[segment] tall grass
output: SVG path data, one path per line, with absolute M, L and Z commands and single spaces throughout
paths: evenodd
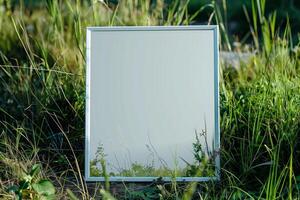
M 216 1 L 199 9 L 195 15 L 189 15 L 187 8 L 189 2 L 178 0 L 166 5 L 162 0 L 158 0 L 154 3 L 149 1 L 122 1 L 118 4 L 110 4 L 100 1 L 47 0 L 43 6 L 33 9 L 25 8 L 22 3 L 15 5 L 8 0 L 0 0 L 0 106 L 0 197 L 8 199 L 15 196 L 7 190 L 13 184 L 19 184 L 34 163 L 42 163 L 43 169 L 37 178 L 49 178 L 56 187 L 57 198 L 84 199 L 96 198 L 113 199 L 112 194 L 119 198 L 136 199 L 146 198 L 177 199 L 181 198 L 220 199 L 300 199 L 300 141 L 299 137 L 300 123 L 300 92 L 299 45 L 292 44 L 290 26 L 279 27 L 276 21 L 276 12 L 266 17 L 264 11 L 266 6 L 265 1 L 252 1 L 252 10 L 245 10 L 253 43 L 252 48 L 255 53 L 248 61 L 241 61 L 240 68 L 221 65 L 220 93 L 222 162 L 221 181 L 189 185 L 158 183 L 137 189 L 129 184 L 115 192 L 111 186 L 111 194 L 99 184 L 86 185 L 82 174 L 83 164 L 85 72 L 85 27 L 90 26 L 137 25 L 188 25 L 205 9 L 213 7 L 209 23 L 215 22 L 219 24 L 222 36 L 222 49 L 234 51 L 228 31 L 226 16 L 227 2 L 223 0 L 221 4 Z

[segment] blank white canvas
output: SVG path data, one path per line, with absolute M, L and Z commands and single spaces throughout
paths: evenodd
M 208 149 L 212 151 L 217 149 L 219 144 L 218 121 L 218 72 L 217 67 L 218 63 L 216 27 L 197 27 L 143 27 L 89 28 L 87 34 L 87 107 L 86 117 L 87 129 L 86 171 L 89 171 L 89 161 L 95 158 L 95 153 L 99 144 L 103 145 L 108 172 L 117 172 L 124 169 L 130 168 L 131 164 L 136 162 L 145 165 L 152 165 L 156 167 L 166 166 L 172 169 L 186 166 L 186 162 L 193 162 L 193 149 L 192 144 L 195 139 L 195 131 L 200 132 L 205 129 L 207 133 Z M 200 142 L 205 145 L 204 139 Z

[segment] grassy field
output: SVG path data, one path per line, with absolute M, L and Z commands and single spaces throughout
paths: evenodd
M 252 1 L 252 10 L 244 10 L 252 42 L 248 44 L 235 42 L 234 37 L 227 34 L 225 0 L 220 3 L 213 2 L 199 9 L 194 16 L 187 12 L 187 2 L 178 0 L 168 5 L 159 0 L 152 4 L 147 1 L 122 1 L 118 4 L 106 4 L 101 1 L 49 0 L 34 9 L 25 8 L 22 3 L 14 4 L 8 0 L 0 0 L 0 159 L 0 199 L 7 199 L 188 199 L 300 199 L 300 52 L 299 45 L 295 43 L 288 23 L 279 25 L 275 12 L 265 17 L 265 0 Z M 237 69 L 224 63 L 220 66 L 221 154 L 221 182 L 194 183 L 183 185 L 175 182 L 169 183 L 158 182 L 147 185 L 135 185 L 131 184 L 111 185 L 108 181 L 104 184 L 87 184 L 84 180 L 83 171 L 85 88 L 85 27 L 90 26 L 139 25 L 183 25 L 192 24 L 195 17 L 207 8 L 212 11 L 207 23 L 220 25 L 221 49 L 238 53 L 249 52 L 254 54 L 246 61 L 241 61 Z

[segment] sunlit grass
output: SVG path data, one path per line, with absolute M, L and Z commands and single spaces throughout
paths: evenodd
M 189 16 L 186 9 L 188 4 L 184 1 L 179 1 L 168 6 L 159 0 L 154 6 L 147 1 L 123 1 L 119 4 L 108 5 L 98 1 L 47 1 L 44 7 L 40 7 L 30 11 L 21 5 L 13 7 L 11 1 L 0 1 L 0 87 L 0 197 L 5 199 L 14 198 L 14 194 L 7 191 L 9 187 L 20 182 L 35 163 L 41 163 L 43 168 L 38 177 L 50 179 L 56 187 L 57 199 L 67 196 L 71 199 L 89 199 L 101 195 L 108 199 L 112 198 L 108 192 L 97 188 L 109 189 L 109 183 L 105 186 L 92 185 L 93 189 L 88 189 L 82 175 L 83 166 L 84 132 L 85 70 L 85 27 L 90 26 L 139 25 L 183 25 L 190 24 L 195 16 Z M 253 43 L 251 48 L 254 54 L 248 61 L 242 61 L 239 68 L 235 69 L 225 65 L 221 65 L 220 99 L 221 121 L 221 182 L 200 183 L 197 190 L 196 184 L 182 186 L 174 181 L 170 184 L 158 183 L 140 190 L 133 190 L 126 184 L 116 197 L 122 198 L 126 196 L 136 200 L 147 194 L 155 198 L 170 199 L 183 198 L 188 199 L 192 197 L 207 199 L 300 199 L 300 136 L 300 91 L 299 46 L 292 43 L 290 25 L 277 26 L 276 13 L 266 16 L 264 12 L 265 2 L 252 0 L 252 10 L 245 10 Z M 219 24 L 222 37 L 222 49 L 235 51 L 227 33 L 226 10 L 226 0 L 221 4 L 214 2 L 200 9 L 213 8 L 209 22 Z

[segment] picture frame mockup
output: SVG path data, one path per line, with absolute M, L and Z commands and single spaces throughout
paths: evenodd
M 85 150 L 85 181 L 104 181 L 107 177 L 110 181 L 133 182 L 151 182 L 156 180 L 169 181 L 175 180 L 182 182 L 220 180 L 220 139 L 219 116 L 219 61 L 218 26 L 212 25 L 188 26 L 92 27 L 87 27 L 86 56 L 86 107 Z

